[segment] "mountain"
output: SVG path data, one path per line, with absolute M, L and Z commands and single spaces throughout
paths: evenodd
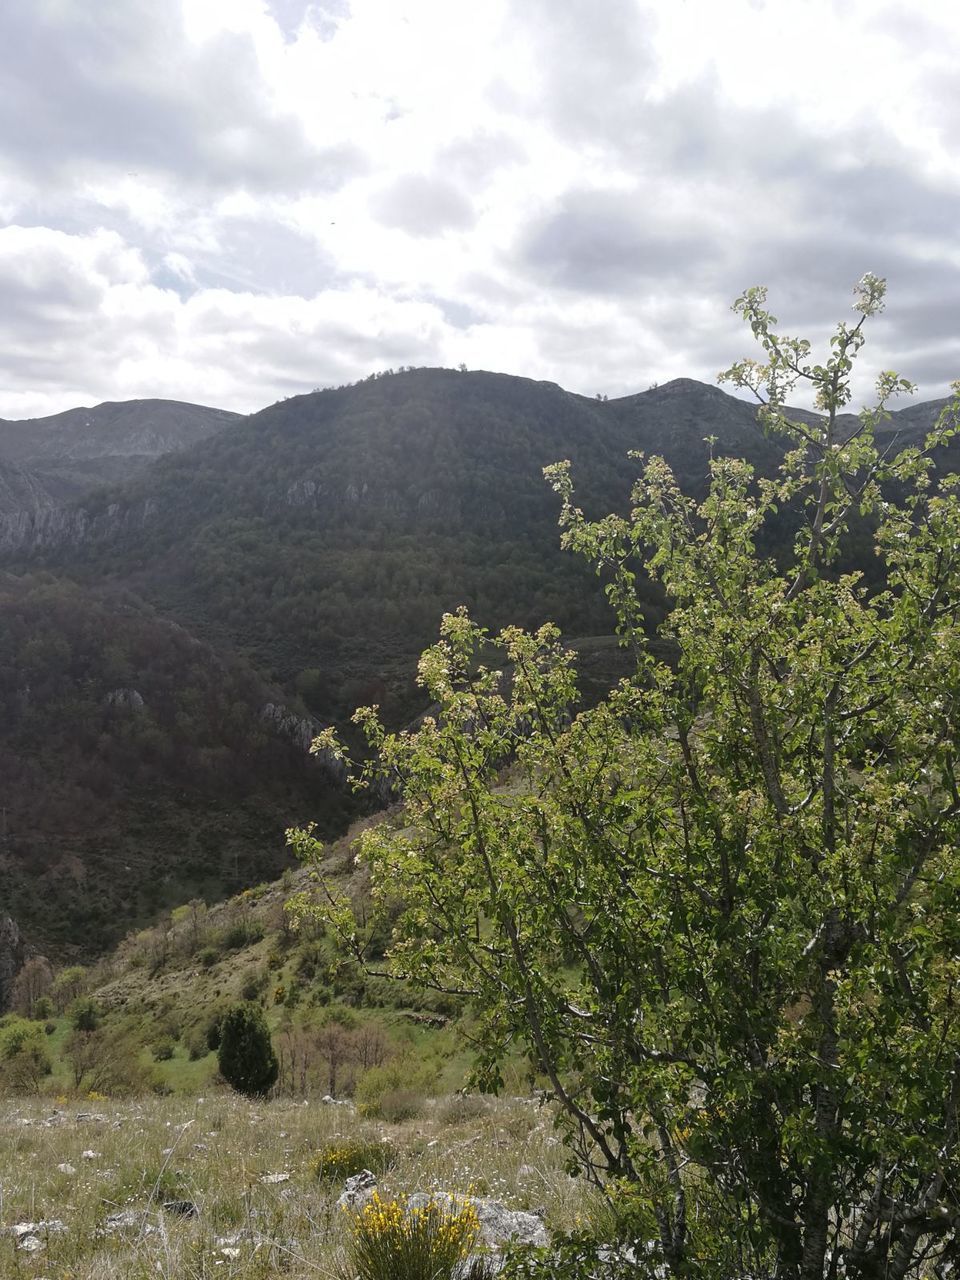
M 781 448 L 758 430 L 754 405 L 685 378 L 618 401 L 598 401 L 571 394 L 553 384 L 496 374 L 417 369 L 282 401 L 185 450 L 160 458 L 138 477 L 23 525 L 7 541 L 7 557 L 47 565 L 89 582 L 108 576 L 127 585 L 214 644 L 238 647 L 261 672 L 304 695 L 316 714 L 329 720 L 346 715 L 359 700 L 380 701 L 396 721 L 417 711 L 417 698 L 411 679 L 417 653 L 434 637 L 441 613 L 465 602 L 487 626 L 556 620 L 569 636 L 608 632 L 610 621 L 600 582 L 557 544 L 557 501 L 541 477 L 544 464 L 570 457 L 582 505 L 597 514 L 625 506 L 637 467 L 626 455 L 632 450 L 663 452 L 687 489 L 703 490 L 711 435 L 718 453 L 747 455 L 761 471 L 774 467 Z M 662 614 L 662 601 L 652 588 L 647 591 L 652 622 Z M 933 422 L 933 407 L 916 417 Z
M 96 954 L 163 908 L 199 894 L 213 899 L 281 871 L 289 862 L 282 833 L 290 823 L 311 816 L 328 832 L 339 831 L 350 816 L 350 796 L 324 766 L 306 753 L 315 725 L 239 660 L 215 652 L 123 591 L 95 591 L 44 576 L 31 578 L 0 575 L 0 915 L 11 914 L 30 944 L 56 957 Z
M 60 955 L 79 945 L 93 952 L 158 910 L 196 894 L 211 898 L 282 868 L 284 826 L 312 819 L 335 835 L 354 811 L 351 796 L 303 752 L 317 724 L 345 720 L 357 704 L 377 702 L 393 725 L 406 723 L 424 709 L 414 678 L 418 653 L 435 638 L 440 615 L 462 603 L 487 627 L 555 620 L 575 645 L 591 693 L 603 689 L 620 671 L 602 580 L 559 546 L 556 499 L 541 475 L 544 464 L 570 457 L 581 505 L 594 516 L 625 507 L 639 464 L 626 456 L 632 449 L 665 454 L 686 490 L 703 492 L 710 451 L 746 456 L 763 472 L 774 468 L 782 446 L 759 432 L 754 407 L 715 388 L 683 379 L 616 401 L 590 400 L 547 383 L 495 374 L 421 369 L 282 401 L 157 458 L 132 477 L 73 502 L 0 517 L 0 542 L 12 573 L 0 579 L 0 764 L 7 831 L 0 846 L 0 903 L 28 937 Z M 68 446 L 53 432 L 49 456 L 26 452 L 5 471 L 21 487 Z M 938 416 L 936 403 L 893 415 L 888 430 L 915 440 Z M 662 595 L 649 583 L 640 586 L 652 627 L 664 616 Z M 73 447 L 76 454 L 108 447 L 108 432 Z
M 26 420 L 0 420 L 0 514 L 39 511 L 78 498 L 100 485 L 117 483 L 136 475 L 150 462 L 164 454 L 184 449 L 242 419 L 240 415 L 223 410 L 173 401 L 153 399 L 101 404 L 92 408 L 76 408 L 48 417 Z M 28 482 L 18 482 L 17 475 L 27 475 Z

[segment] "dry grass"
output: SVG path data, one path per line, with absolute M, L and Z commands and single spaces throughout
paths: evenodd
M 398 1126 L 361 1120 L 350 1107 L 282 1102 L 252 1104 L 231 1094 L 190 1101 L 169 1098 L 119 1104 L 103 1100 L 53 1109 L 48 1102 L 0 1100 L 0 1228 L 26 1221 L 61 1220 L 67 1230 L 47 1236 L 44 1248 L 32 1254 L 18 1248 L 9 1232 L 0 1232 L 0 1277 L 28 1280 L 239 1280 L 283 1276 L 293 1280 L 336 1275 L 351 1221 L 334 1205 L 342 1186 L 318 1180 L 311 1168 L 321 1144 L 339 1140 L 389 1141 L 397 1157 L 379 1183 L 382 1194 L 402 1196 L 417 1190 L 490 1195 L 514 1208 L 543 1210 L 549 1227 L 569 1226 L 584 1207 L 584 1189 L 563 1172 L 564 1150 L 554 1134 L 550 1115 L 533 1103 L 517 1100 L 492 1101 L 479 1108 L 430 1103 L 422 1117 Z M 190 1201 L 198 1215 L 184 1217 L 163 1208 L 163 1201 Z M 130 1225 L 107 1233 L 107 1217 L 127 1211 Z

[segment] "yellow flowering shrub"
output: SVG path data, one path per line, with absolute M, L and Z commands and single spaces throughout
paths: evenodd
M 448 1206 L 432 1200 L 420 1208 L 408 1210 L 397 1199 L 383 1200 L 377 1192 L 355 1217 L 351 1241 L 351 1274 L 362 1280 L 452 1280 L 476 1244 L 480 1223 L 474 1205 L 469 1201 L 452 1201 Z

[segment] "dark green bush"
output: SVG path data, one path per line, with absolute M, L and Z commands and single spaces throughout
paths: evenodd
M 95 1001 L 88 997 L 80 997 L 72 1002 L 68 1011 L 70 1022 L 74 1030 L 88 1032 L 96 1030 L 100 1020 L 100 1011 Z
M 261 1011 L 256 1005 L 246 1002 L 235 1006 L 226 1013 L 221 1028 L 218 1061 L 220 1071 L 224 1078 L 235 1090 L 248 1096 L 261 1096 L 267 1093 L 276 1081 L 278 1073 L 278 1062 L 272 1046 L 269 1029 Z

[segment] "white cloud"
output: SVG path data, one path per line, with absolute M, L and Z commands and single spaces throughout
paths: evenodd
M 960 312 L 960 186 L 951 152 L 960 116 L 960 19 L 932 0 L 913 5 L 833 0 L 786 6 L 775 0 L 609 0 L 527 0 L 351 0 L 116 0 L 105 10 L 38 0 L 0 14 L 0 214 L 12 225 L 0 232 L 0 325 L 6 366 L 0 415 L 50 411 L 93 399 L 161 394 L 250 410 L 291 392 L 404 363 L 458 363 L 553 379 L 584 393 L 629 391 L 677 374 L 707 378 L 749 346 L 727 310 L 744 286 L 765 280 L 788 326 L 820 335 L 845 313 L 851 285 L 867 268 L 891 276 L 890 313 L 876 328 L 873 363 L 918 364 L 929 396 L 960 373 L 960 342 L 950 318 Z

